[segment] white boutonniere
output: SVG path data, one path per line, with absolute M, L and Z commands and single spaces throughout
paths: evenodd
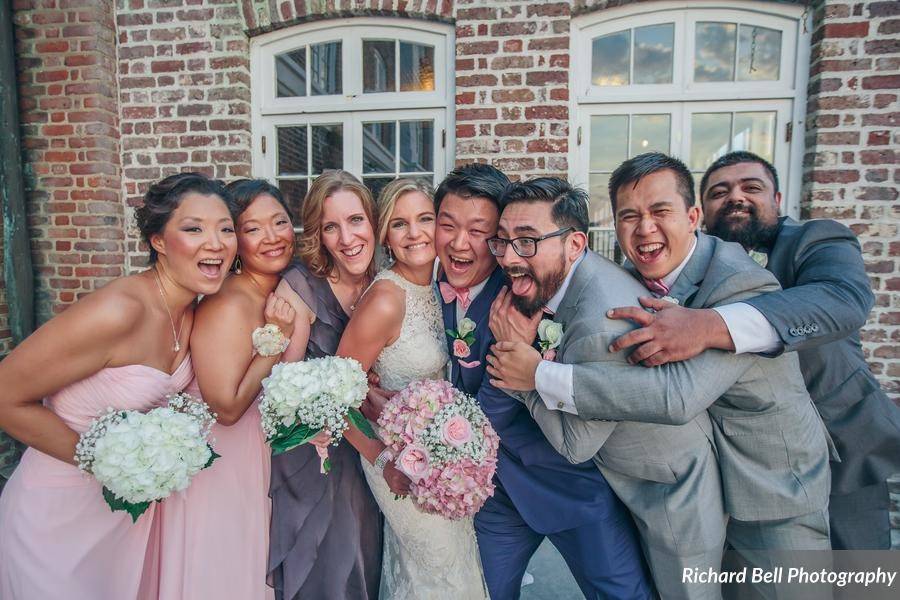
M 447 329 L 445 330 L 447 334 L 453 341 L 453 355 L 458 358 L 466 358 L 471 352 L 471 347 L 475 340 L 475 330 L 476 326 L 475 322 L 468 318 L 464 318 L 459 322 L 457 330 Z
M 545 360 L 551 361 L 555 360 L 556 354 L 556 349 L 560 344 L 563 332 L 562 324 L 556 322 L 549 319 L 542 319 L 538 326 L 538 333 L 539 341 L 542 357 Z

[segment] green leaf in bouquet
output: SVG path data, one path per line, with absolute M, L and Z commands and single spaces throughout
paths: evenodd
M 136 522 L 139 516 L 145 512 L 149 507 L 152 502 L 131 503 L 117 496 L 105 486 L 102 489 L 104 499 L 110 507 L 113 512 L 118 510 L 125 511 L 132 517 L 133 522 Z
M 322 468 L 325 474 L 329 473 L 332 467 L 331 463 L 330 458 L 327 458 L 323 461 Z
M 370 439 L 378 439 L 370 423 L 361 412 L 358 408 L 350 408 L 347 415 L 348 418 L 351 423 Z
M 209 459 L 205 465 L 204 465 L 203 469 L 210 467 L 217 458 L 221 457 L 221 455 L 217 454 L 214 450 L 209 444 L 208 446 L 210 450 L 211 454 L 211 455 Z
M 466 335 L 463 339 L 463 340 L 467 345 L 471 347 L 475 342 L 475 336 L 473 332 L 470 332 L 470 333 Z
M 279 425 L 276 435 L 269 441 L 274 455 L 278 455 L 293 449 L 307 442 L 316 436 L 321 430 L 321 428 L 311 428 L 305 424 L 301 423 L 296 423 L 290 427 Z
M 445 332 L 448 336 L 452 338 L 456 338 L 457 336 L 457 332 L 452 329 L 447 328 L 446 330 L 445 328 Z

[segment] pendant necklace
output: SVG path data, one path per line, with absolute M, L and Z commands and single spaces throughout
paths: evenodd
M 185 313 L 183 312 L 177 332 L 175 328 L 174 321 L 167 303 L 167 299 L 160 280 L 158 269 L 154 267 L 154 272 L 156 284 L 171 324 L 174 343 L 172 348 L 173 352 L 179 352 L 181 348 L 179 340 L 183 325 Z

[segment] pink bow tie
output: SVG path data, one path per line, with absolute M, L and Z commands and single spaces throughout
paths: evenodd
M 660 279 L 648 279 L 644 278 L 643 281 L 648 290 L 655 294 L 660 296 L 664 296 L 668 294 L 670 288 Z
M 455 288 L 447 282 L 439 282 L 439 290 L 444 302 L 449 304 L 455 300 L 458 301 L 463 310 L 467 309 L 471 302 L 469 295 L 469 288 Z

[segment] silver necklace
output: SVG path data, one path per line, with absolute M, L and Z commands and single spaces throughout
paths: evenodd
M 177 332 L 175 328 L 174 321 L 167 303 L 167 299 L 160 280 L 158 269 L 154 268 L 154 272 L 156 284 L 171 324 L 174 342 L 173 347 L 173 352 L 179 352 L 181 348 L 179 340 L 183 325 L 185 314 L 183 312 Z

